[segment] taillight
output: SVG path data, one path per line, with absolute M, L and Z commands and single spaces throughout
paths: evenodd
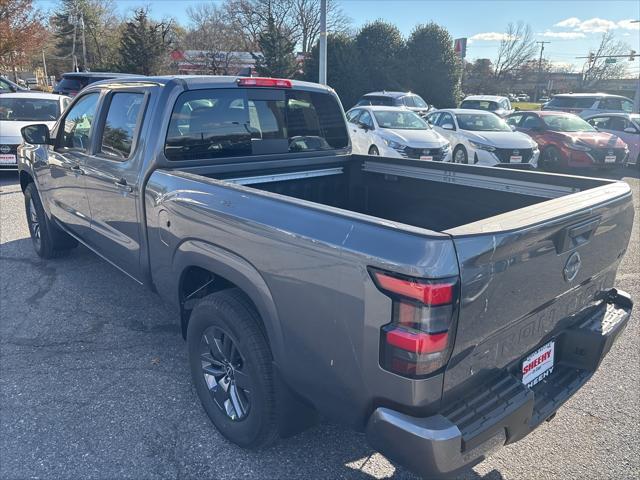
M 377 287 L 392 299 L 391 322 L 381 328 L 381 340 L 380 363 L 383 368 L 401 375 L 415 378 L 430 374 L 444 366 L 448 361 L 453 344 L 453 329 L 454 309 L 457 296 L 458 283 L 456 278 L 432 280 L 413 278 L 376 270 L 369 269 Z
M 292 82 L 287 79 L 270 78 L 262 77 L 246 77 L 237 79 L 237 83 L 239 86 L 250 87 L 259 87 L 292 88 Z

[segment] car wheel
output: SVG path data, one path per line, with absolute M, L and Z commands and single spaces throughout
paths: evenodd
M 199 302 L 192 312 L 187 331 L 187 340 L 190 368 L 195 387 L 204 409 L 212 422 L 224 437 L 241 447 L 250 448 L 262 447 L 274 442 L 278 438 L 272 358 L 267 341 L 259 326 L 260 318 L 250 301 L 239 289 L 234 288 L 211 294 Z
M 45 213 L 36 187 L 34 183 L 29 183 L 26 188 L 24 193 L 25 207 L 28 227 L 34 248 L 39 257 L 47 259 L 57 257 L 74 247 L 77 246 L 77 241 L 55 226 L 48 218 Z
M 377 146 L 373 145 L 369 148 L 368 154 L 371 155 L 378 156 L 380 155 Z
M 468 154 L 466 148 L 462 145 L 458 145 L 454 150 L 453 154 L 452 159 L 454 163 L 459 163 L 468 164 Z
M 562 155 L 559 149 L 553 146 L 549 146 L 541 152 L 539 161 L 542 169 L 550 171 L 556 171 L 560 170 L 562 163 Z

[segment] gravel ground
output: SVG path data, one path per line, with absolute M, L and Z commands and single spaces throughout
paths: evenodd
M 133 282 L 81 246 L 63 259 L 45 262 L 39 260 L 32 249 L 23 212 L 23 199 L 15 173 L 0 172 L 0 479 L 146 479 L 159 478 L 194 479 L 383 478 L 406 479 L 415 477 L 368 447 L 363 436 L 328 421 L 262 452 L 247 452 L 225 441 L 209 422 L 191 386 L 184 343 L 178 330 L 178 321 L 164 311 L 156 296 Z M 560 410 L 556 418 L 520 442 L 507 447 L 462 477 L 466 479 L 623 479 L 640 477 L 640 337 L 637 307 L 628 328 L 590 382 Z M 638 214 L 632 240 L 618 275 L 618 285 L 640 301 Z M 634 187 L 637 212 L 640 182 L 636 170 L 627 169 L 610 173 L 611 178 L 623 178 Z

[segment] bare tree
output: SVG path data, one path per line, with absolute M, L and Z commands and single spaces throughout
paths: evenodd
M 242 34 L 226 21 L 225 11 L 214 4 L 200 4 L 194 7 L 188 7 L 187 13 L 191 22 L 191 26 L 185 35 L 184 44 L 188 49 L 204 51 L 199 61 L 204 60 L 206 73 L 217 75 L 228 74 L 233 64 L 238 61 L 236 53 L 244 47 Z
M 230 21 L 233 28 L 242 33 L 244 44 L 244 50 L 249 51 L 256 51 L 261 32 L 268 30 L 270 20 L 277 30 L 293 36 L 294 27 L 293 4 L 294 0 L 227 0 L 224 5 L 226 17 Z
M 536 46 L 532 31 L 530 26 L 520 22 L 516 24 L 510 22 L 500 44 L 497 57 L 494 63 L 494 76 L 496 80 L 500 81 L 511 75 L 512 75 L 535 56 Z
M 295 37 L 300 47 L 301 51 L 305 53 L 309 52 L 318 40 L 320 32 L 320 12 L 321 0 L 293 0 L 293 9 Z M 351 20 L 342 10 L 336 1 L 332 0 L 327 0 L 327 29 L 329 33 L 338 34 L 348 33 L 351 27 Z
M 627 68 L 627 64 L 619 59 L 614 63 L 607 63 L 607 56 L 627 54 L 630 49 L 624 42 L 616 41 L 614 35 L 610 30 L 603 34 L 599 45 L 594 52 L 593 62 L 586 61 L 583 72 L 583 88 L 592 88 L 598 85 L 601 81 L 613 78 L 621 78 L 626 74 Z

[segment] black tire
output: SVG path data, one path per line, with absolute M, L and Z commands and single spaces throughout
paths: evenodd
M 77 241 L 68 235 L 50 222 L 44 211 L 37 189 L 34 183 L 29 183 L 26 188 L 24 194 L 25 206 L 27 222 L 35 251 L 42 258 L 46 259 L 58 257 L 77 245 Z
M 552 171 L 557 171 L 561 170 L 562 162 L 562 155 L 559 149 L 553 146 L 550 146 L 541 151 L 539 163 L 543 170 Z
M 372 145 L 369 149 L 368 153 L 369 155 L 378 156 L 380 155 L 378 148 L 374 145 Z
M 238 289 L 234 288 L 214 293 L 201 300 L 192 312 L 187 331 L 187 340 L 190 368 L 195 387 L 204 409 L 212 422 L 224 437 L 241 447 L 254 449 L 267 446 L 278 438 L 275 393 L 271 352 L 264 334 L 259 326 L 260 318 L 247 297 Z M 228 352 L 227 363 L 221 361 Z
M 458 145 L 454 150 L 452 156 L 452 162 L 455 163 L 459 163 L 468 164 L 468 154 L 466 148 L 462 145 Z M 457 157 L 461 157 L 459 159 L 455 158 Z

